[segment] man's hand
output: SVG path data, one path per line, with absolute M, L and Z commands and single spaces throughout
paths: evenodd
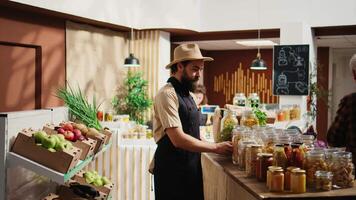
M 212 152 L 219 154 L 227 155 L 231 154 L 233 146 L 232 147 L 232 142 L 223 142 L 215 144 L 216 146 L 215 150 Z

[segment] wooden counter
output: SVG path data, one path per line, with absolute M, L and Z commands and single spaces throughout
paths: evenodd
M 202 161 L 204 185 L 204 190 L 205 200 L 230 200 L 234 199 L 243 200 L 253 200 L 257 199 L 261 200 L 268 199 L 287 199 L 291 200 L 296 199 L 325 199 L 356 200 L 356 185 L 352 188 L 327 191 L 325 192 L 308 192 L 301 194 L 295 194 L 286 192 L 282 193 L 272 193 L 268 191 L 265 182 L 259 182 L 254 178 L 245 178 L 245 172 L 238 170 L 236 166 L 232 164 L 231 157 L 221 156 L 216 154 L 204 153 L 202 156 Z

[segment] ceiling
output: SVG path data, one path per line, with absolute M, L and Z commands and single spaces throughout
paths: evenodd
M 190 43 L 197 43 L 201 49 L 206 50 L 240 50 L 251 49 L 255 49 L 258 47 L 249 47 L 240 45 L 236 43 L 236 40 L 230 39 L 228 40 L 208 40 L 196 41 L 178 42 L 174 42 L 175 44 Z M 317 43 L 318 47 L 344 48 L 356 48 L 356 35 L 338 35 L 336 36 L 317 36 Z M 280 39 L 278 38 L 264 38 L 262 39 L 267 39 L 272 41 L 278 44 L 280 43 Z M 268 46 L 264 47 L 259 47 L 262 49 L 270 49 L 274 47 L 272 46 Z

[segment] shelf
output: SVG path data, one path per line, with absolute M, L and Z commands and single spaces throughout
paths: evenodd
M 93 156 L 89 157 L 84 160 L 80 160 L 76 166 L 68 172 L 64 174 L 44 166 L 40 164 L 22 156 L 13 152 L 9 152 L 7 155 L 7 161 L 10 167 L 11 166 L 19 166 L 19 165 L 36 173 L 40 175 L 45 176 L 56 182 L 60 184 L 63 184 L 69 180 L 77 173 L 85 167 L 95 158 L 104 152 L 110 147 L 111 143 L 105 145 L 98 153 Z

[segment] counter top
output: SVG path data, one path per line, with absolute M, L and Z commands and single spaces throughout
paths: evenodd
M 352 188 L 334 190 L 322 192 L 315 192 L 307 191 L 306 193 L 298 194 L 294 194 L 289 192 L 279 193 L 275 193 L 269 192 L 266 186 L 266 183 L 257 181 L 255 178 L 247 178 L 244 171 L 238 170 L 236 166 L 231 162 L 231 157 L 223 156 L 211 153 L 203 153 L 202 156 L 202 164 L 209 162 L 211 164 L 221 168 L 227 176 L 229 178 L 230 178 L 239 185 L 245 190 L 253 196 L 254 198 L 263 200 L 266 199 L 287 199 L 291 200 L 296 199 L 340 199 L 344 200 L 351 199 L 356 200 L 356 185 Z M 228 189 L 233 189 L 232 187 Z M 204 172 L 204 165 L 203 170 Z

